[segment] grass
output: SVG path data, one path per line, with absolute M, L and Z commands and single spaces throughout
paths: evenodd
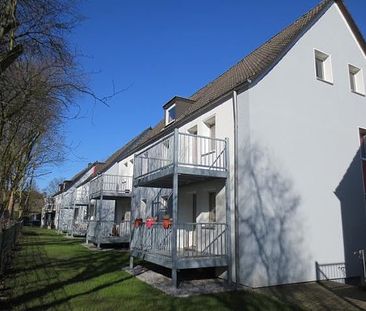
M 114 310 L 216 310 L 292 310 L 290 306 L 264 295 L 245 291 L 180 298 L 171 297 L 133 277 L 120 269 L 128 264 L 128 253 L 117 251 L 91 251 L 81 245 L 82 240 L 66 238 L 50 230 L 25 227 L 22 238 L 14 261 L 13 268 L 8 274 L 5 281 L 9 289 L 9 298 L 5 306 L 0 300 L 0 309 L 21 310 Z

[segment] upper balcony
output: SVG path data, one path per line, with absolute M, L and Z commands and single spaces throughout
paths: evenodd
M 62 197 L 62 208 L 65 209 L 69 209 L 73 208 L 73 193 L 70 191 L 66 192 L 65 192 Z
M 180 133 L 176 130 L 173 133 L 160 140 L 141 152 L 135 155 L 134 166 L 134 185 L 138 186 L 168 188 L 172 188 L 173 181 L 172 177 L 175 171 L 179 176 L 179 184 L 186 184 L 198 181 L 215 178 L 227 178 L 227 164 L 228 150 L 227 141 L 222 139 L 212 138 L 192 134 Z
M 111 199 L 123 197 L 130 197 L 132 192 L 132 176 L 125 176 L 113 175 L 101 174 L 94 179 L 90 182 L 89 195 L 89 199 L 97 199 L 102 197 Z
M 74 190 L 73 195 L 74 204 L 77 205 L 88 205 L 89 203 L 89 190 L 87 186 L 85 185 L 82 186 Z

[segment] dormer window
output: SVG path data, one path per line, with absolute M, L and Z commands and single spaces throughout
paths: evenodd
M 172 106 L 166 109 L 165 124 L 167 125 L 174 121 L 175 121 L 176 117 L 176 105 L 172 105 Z
M 194 101 L 193 100 L 181 97 L 175 96 L 164 105 L 163 106 L 164 112 L 165 126 L 169 125 L 182 115 L 185 111 L 186 112 L 190 105 L 194 103 Z

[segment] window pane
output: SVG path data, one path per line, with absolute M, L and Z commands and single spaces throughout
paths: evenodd
M 213 193 L 209 193 L 209 222 L 216 222 L 216 193 L 212 192 Z
M 317 78 L 324 80 L 324 63 L 321 59 L 317 58 L 316 59 L 316 74 Z
M 176 119 L 176 108 L 175 106 L 171 108 L 170 108 L 168 112 L 168 121 L 170 122 Z
M 350 71 L 349 73 L 350 81 L 350 86 L 352 91 L 356 91 L 356 86 L 355 75 L 354 73 Z

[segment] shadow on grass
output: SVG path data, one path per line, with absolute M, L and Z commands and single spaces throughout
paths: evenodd
M 133 277 L 131 274 L 130 276 L 124 277 L 112 282 L 108 282 L 94 288 L 90 290 L 84 291 L 84 292 L 72 295 L 67 295 L 69 296 L 59 299 L 58 299 L 49 303 L 44 304 L 41 306 L 37 306 L 28 308 L 27 310 L 44 310 L 62 304 L 66 303 L 70 300 L 74 298 L 96 292 L 103 289 L 123 282 Z
M 114 251 L 108 252 L 92 252 L 84 248 L 80 244 L 82 241 L 66 239 L 58 235 L 51 235 L 47 232 L 43 233 L 43 230 L 26 229 L 23 234 L 22 250 L 17 257 L 18 262 L 13 272 L 7 276 L 19 280 L 13 285 L 11 298 L 7 302 L 7 308 L 26 307 L 27 310 L 42 310 L 62 304 L 62 307 L 71 310 L 70 306 L 67 308 L 67 303 L 70 299 L 95 292 L 122 282 L 133 276 L 125 276 L 112 281 L 104 281 L 103 284 L 87 290 L 80 289 L 77 293 L 66 293 L 64 287 L 93 279 L 112 272 L 121 271 L 121 266 L 128 262 L 128 254 L 118 253 Z M 33 303 L 36 297 L 39 302 L 38 304 Z

